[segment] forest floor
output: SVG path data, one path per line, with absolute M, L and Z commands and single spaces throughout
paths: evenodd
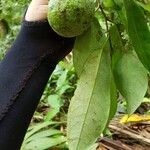
M 114 119 L 112 121 L 109 126 L 110 131 L 112 132 L 112 136 L 111 138 L 105 137 L 100 139 L 99 142 L 100 143 L 99 146 L 98 150 L 150 150 L 150 121 L 144 121 L 130 122 L 126 124 L 124 124 L 120 123 L 120 118 L 123 117 L 119 115 Z M 141 116 L 142 118 L 142 115 Z
M 111 121 L 109 125 L 109 129 L 111 133 L 108 132 L 108 134 L 106 133 L 104 137 L 98 139 L 99 146 L 96 150 L 150 150 L 150 106 L 150 102 L 146 103 L 145 102 L 141 104 L 141 105 L 136 111 L 136 113 L 132 115 L 126 120 L 127 115 L 125 115 L 125 112 L 119 112 L 118 110 L 116 117 Z M 44 116 L 49 112 L 50 108 L 48 105 L 39 105 L 37 112 L 41 115 L 36 116 L 36 115 L 33 117 L 32 122 L 36 123 L 44 121 L 43 120 L 43 116 Z M 59 112 L 57 116 L 53 118 L 55 122 L 56 121 L 61 122 L 63 117 L 63 120 L 66 120 L 67 118 Z M 60 126 L 60 130 L 66 135 L 66 124 L 62 124 L 64 125 Z M 63 105 L 63 111 L 64 109 L 68 110 L 68 104 L 65 108 Z M 58 150 L 55 147 L 54 150 Z M 67 110 L 66 113 L 67 115 Z M 123 121 L 125 122 L 120 122 Z

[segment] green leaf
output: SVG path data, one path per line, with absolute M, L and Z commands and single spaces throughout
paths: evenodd
M 57 135 L 60 134 L 58 135 L 62 134 L 62 132 L 58 130 L 54 129 L 46 129 L 48 130 L 41 131 L 34 134 L 32 136 L 25 140 L 25 143 L 27 143 L 31 141 L 33 141 L 40 138 L 50 137 L 51 136 Z
M 120 92 L 124 97 L 127 101 L 127 109 L 129 114 L 132 114 L 137 108 L 141 103 L 147 90 L 148 83 L 147 72 L 143 65 L 141 63 L 136 56 L 133 55 L 132 51 L 130 52 L 125 52 L 118 30 L 116 26 L 113 26 L 110 31 L 111 38 L 111 42 L 113 49 L 113 54 L 112 61 L 114 77 L 117 87 Z
M 63 104 L 61 102 L 60 96 L 56 94 L 52 95 L 51 94 L 48 98 L 48 104 L 53 108 L 60 109 L 60 108 Z
M 78 76 L 80 77 L 81 74 L 83 70 L 84 65 L 86 61 L 91 53 L 99 48 L 101 43 L 100 42 L 100 38 L 102 35 L 101 26 L 100 28 L 99 22 L 95 19 L 94 18 L 94 23 L 96 27 L 95 29 L 93 25 L 92 24 L 91 28 L 89 28 L 87 32 L 86 32 L 80 36 L 79 35 L 76 39 L 75 45 L 73 51 L 73 58 L 75 70 L 76 71 Z
M 115 6 L 114 1 L 112 0 L 103 0 L 103 3 L 106 8 L 111 8 Z
M 113 0 L 113 2 L 121 8 L 123 4 L 123 0 Z
M 135 50 L 140 60 L 146 68 L 150 71 L 150 64 L 149 59 L 150 61 L 150 32 L 148 28 L 147 22 L 144 16 L 144 14 L 142 10 L 133 0 L 124 0 L 124 3 L 126 11 L 128 26 L 127 30 L 128 30 L 129 35 Z
M 142 9 L 146 9 L 145 10 L 150 12 L 150 3 L 148 4 L 144 4 L 140 2 L 136 2 L 142 7 L 144 8 Z
M 108 129 L 108 126 L 111 120 L 112 120 L 116 113 L 118 104 L 117 103 L 117 91 L 113 76 L 112 72 L 111 74 L 111 78 L 110 89 L 110 107 L 109 118 L 107 122 L 106 128 L 104 129 L 103 133 L 105 136 Z
M 97 149 L 99 145 L 98 143 L 95 143 L 88 148 L 85 150 L 97 150 Z
M 67 75 L 68 71 L 66 70 L 64 71 L 63 71 L 61 75 L 57 81 L 57 89 L 55 90 L 59 90 L 65 83 L 67 78 Z
M 127 109 L 129 114 L 132 114 L 139 106 L 142 102 L 147 90 L 148 84 L 147 72 L 143 65 L 141 63 L 136 56 L 134 56 L 132 52 L 129 52 L 122 54 L 122 56 L 118 61 L 115 66 L 114 71 L 114 73 L 116 84 L 119 90 L 126 100 L 127 102 Z
M 42 138 L 36 139 L 33 141 L 25 145 L 26 146 L 22 149 L 25 150 L 43 150 L 56 146 L 65 142 L 66 142 L 66 138 L 65 140 L 64 136 L 57 136 L 59 137 L 51 138 Z
M 59 109 L 53 108 L 51 108 L 49 112 L 47 114 L 44 120 L 47 121 L 49 121 L 53 119 L 57 114 L 58 112 L 59 114 Z
M 113 118 L 116 113 L 117 109 L 117 91 L 115 83 L 113 76 L 113 74 L 111 74 L 111 79 L 110 94 L 110 101 L 111 99 L 110 110 L 109 118 L 108 122 Z
M 63 104 L 61 99 L 59 95 L 55 94 L 54 95 L 50 95 L 48 98 L 48 103 L 51 107 L 49 112 L 47 114 L 45 118 L 45 121 L 48 121 L 52 119 L 56 116 L 60 109 L 60 108 Z
M 57 122 L 47 121 L 46 122 L 37 124 L 38 125 L 31 126 L 28 130 L 27 135 L 26 133 L 25 139 L 29 138 L 29 137 L 38 131 L 42 129 L 51 125 L 55 125 L 60 123 Z
M 78 68 L 78 73 L 80 74 L 80 78 L 78 82 L 77 89 L 69 107 L 68 120 L 68 141 L 70 150 L 84 150 L 90 147 L 96 140 L 105 128 L 109 117 L 110 103 L 110 82 L 111 77 L 110 58 L 110 50 L 108 46 L 106 37 L 101 38 L 101 36 L 99 33 L 100 26 L 97 22 L 93 22 L 91 29 L 87 32 L 93 34 L 89 34 L 85 33 L 86 36 L 82 36 L 81 39 L 83 41 L 90 38 L 90 42 L 85 44 L 87 48 L 84 53 L 81 48 L 81 53 L 79 53 L 80 57 L 78 60 L 83 65 L 76 65 Z M 78 43 L 78 47 L 82 47 L 83 43 Z M 92 46 L 95 48 L 91 50 Z M 94 30 L 95 32 L 91 31 Z

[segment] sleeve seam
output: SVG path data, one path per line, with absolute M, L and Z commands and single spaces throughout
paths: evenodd
M 0 114 L 0 121 L 4 118 L 10 109 L 11 107 L 16 101 L 20 93 L 22 92 L 26 85 L 29 80 L 36 71 L 40 66 L 43 61 L 49 56 L 46 56 L 51 54 L 44 54 L 39 60 L 38 62 L 34 64 L 32 68 L 26 73 L 23 79 L 20 84 L 16 90 L 15 94 L 12 95 L 9 99 L 10 99 L 8 103 L 7 102 L 6 106 L 3 107 Z

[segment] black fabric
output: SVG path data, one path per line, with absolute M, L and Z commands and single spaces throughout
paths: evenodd
M 19 150 L 26 131 L 34 112 L 41 97 L 46 84 L 48 80 L 50 75 L 54 69 L 57 63 L 68 54 L 71 50 L 74 42 L 74 38 L 64 38 L 57 35 L 50 27 L 46 19 L 45 21 L 41 22 L 28 22 L 24 21 L 20 32 L 16 40 L 11 48 L 8 52 L 5 57 L 0 64 L 0 150 L 8 150 L 10 149 L 15 150 Z

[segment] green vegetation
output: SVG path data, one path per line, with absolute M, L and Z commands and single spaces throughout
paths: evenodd
M 89 28 L 82 34 L 77 37 L 74 47 L 73 54 L 69 55 L 66 59 L 59 63 L 49 81 L 46 87 L 38 107 L 32 120 L 24 141 L 22 146 L 22 150 L 42 150 L 54 148 L 57 150 L 62 149 L 67 150 L 69 146 L 69 150 L 94 150 L 96 146 L 95 143 L 98 137 L 105 131 L 110 120 L 118 112 L 131 114 L 138 111 L 137 109 L 144 100 L 150 97 L 150 92 L 148 85 L 148 77 L 150 69 L 150 65 L 149 61 L 150 57 L 150 18 L 150 4 L 148 0 L 98 0 L 95 4 L 95 16 L 92 21 L 89 21 Z M 4 57 L 6 51 L 10 47 L 20 28 L 21 20 L 26 7 L 29 2 L 24 0 L 15 1 L 7 0 L 2 0 L 0 6 L 0 60 Z M 79 29 L 79 34 L 83 32 L 84 28 L 77 24 Z M 63 19 L 62 23 L 68 27 L 68 23 L 74 24 L 69 19 L 69 22 L 65 24 Z M 72 36 L 69 30 L 69 35 L 65 33 L 58 33 L 68 36 Z M 74 14 L 72 7 L 70 7 L 73 14 L 71 15 L 72 19 Z M 83 0 L 81 0 L 83 4 L 80 6 L 85 6 Z M 50 24 L 52 20 L 49 13 Z M 53 26 L 54 30 L 59 31 Z M 81 17 L 82 22 L 85 19 Z

